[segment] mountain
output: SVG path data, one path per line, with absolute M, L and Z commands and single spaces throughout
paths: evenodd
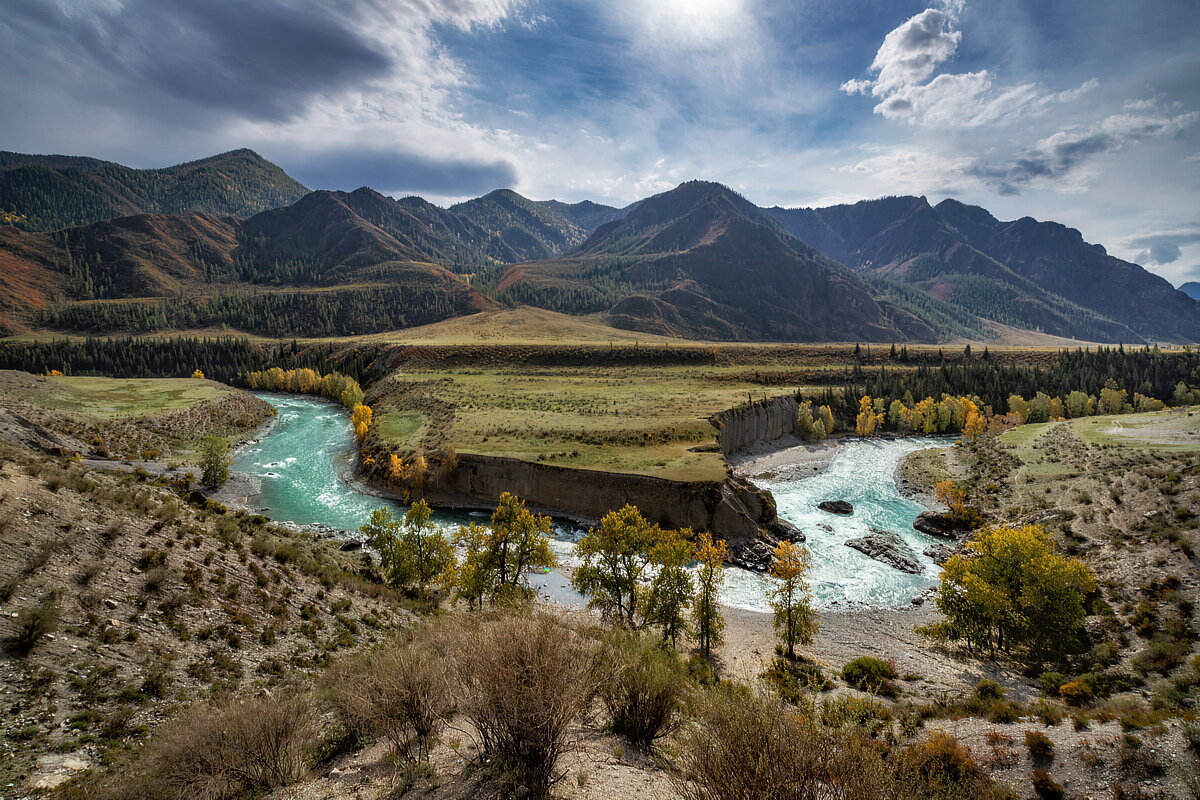
M 978 316 L 1009 325 L 1058 335 L 1097 341 L 1143 341 L 1150 338 L 1192 342 L 1200 339 L 1200 307 L 1140 266 L 1109 256 L 1102 247 L 1084 242 L 1079 232 L 1056 223 L 1026 219 L 1001 223 L 985 210 L 947 199 L 934 208 L 922 197 L 892 197 L 818 209 L 766 209 L 767 213 L 791 233 L 861 273 L 907 283 Z
M 937 333 L 917 316 L 891 303 L 875 300 L 869 288 L 852 273 L 790 235 L 745 199 L 720 184 L 694 181 L 643 201 L 624 217 L 601 226 L 576 251 L 561 259 L 521 264 L 508 269 L 499 283 L 502 298 L 573 312 L 602 310 L 614 326 L 651 333 L 720 340 L 860 340 L 867 341 L 934 340 Z
M 1200 282 L 1194 281 L 1190 281 L 1179 286 L 1178 290 L 1195 300 L 1200 300 Z
M 616 209 L 586 201 L 572 205 L 554 201 L 532 201 L 510 190 L 504 189 L 450 207 L 449 212 L 472 225 L 484 235 L 478 243 L 491 261 L 507 264 L 552 258 L 563 254 L 581 244 L 594 228 L 617 217 L 621 212 Z
M 273 335 L 345 335 L 427 323 L 495 307 L 462 278 L 428 259 L 426 253 L 384 229 L 415 235 L 420 226 L 404 204 L 365 189 L 354 193 L 313 191 L 291 206 L 260 213 L 245 220 L 233 216 L 140 214 L 52 232 L 32 232 L 0 226 L 0 305 L 18 312 L 15 328 L 30 325 L 102 332 L 200 327 L 223 324 Z
M 172 167 L 144 170 L 89 158 L 66 156 L 45 156 L 0 152 L 0 222 L 31 231 L 47 231 L 79 226 L 108 219 L 145 213 L 228 215 L 246 217 L 265 210 L 297 202 L 308 190 L 278 167 L 249 149 L 241 149 Z

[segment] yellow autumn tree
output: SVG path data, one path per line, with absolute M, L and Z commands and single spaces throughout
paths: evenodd
M 204 379 L 205 375 L 201 369 L 195 369 L 191 376 L 194 379 Z
M 860 401 L 859 413 L 856 418 L 856 434 L 860 436 L 870 436 L 874 434 L 882 420 L 882 414 L 876 413 L 871 396 L 863 396 Z
M 711 660 L 713 650 L 722 643 L 725 621 L 720 606 L 719 591 L 724 581 L 724 563 L 728 555 L 728 549 L 725 540 L 714 540 L 711 533 L 703 532 L 697 536 L 693 556 L 699 563 L 697 574 L 697 589 L 693 605 L 694 630 L 701 654 L 706 660 Z
M 963 434 L 972 441 L 984 433 L 987 429 L 987 420 L 985 415 L 973 401 L 965 398 L 962 400 L 966 413 L 962 429 Z
M 369 431 L 372 422 L 373 414 L 371 407 L 359 403 L 352 407 L 351 420 L 355 434 L 359 440 L 364 439 Z
M 785 647 L 786 657 L 791 660 L 796 659 L 795 648 L 797 644 L 810 645 L 819 627 L 819 619 L 812 605 L 812 594 L 807 577 L 812 565 L 811 554 L 805 546 L 782 540 L 774 552 L 774 560 L 769 574 L 778 581 L 771 593 L 771 603 L 774 610 L 774 627 L 779 638 Z

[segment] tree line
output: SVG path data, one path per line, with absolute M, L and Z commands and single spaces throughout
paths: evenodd
M 0 341 L 0 369 L 18 370 L 39 374 L 48 374 L 55 370 L 67 375 L 93 375 L 152 378 L 185 377 L 198 370 L 211 379 L 232 384 L 243 383 L 241 376 L 275 367 L 287 370 L 306 368 L 322 373 L 334 371 L 360 382 L 370 377 L 376 351 L 370 348 L 340 351 L 332 345 L 301 345 L 295 341 L 284 343 L 263 343 L 236 336 L 211 337 L 165 337 L 157 338 L 117 337 L 93 337 L 45 342 Z
M 1018 414 L 1022 423 L 1083 416 L 1157 410 L 1166 407 L 1200 404 L 1200 353 L 1189 350 L 1166 353 L 1153 346 L 1136 350 L 1100 347 L 1095 350 L 1062 350 L 1045 365 L 1007 364 L 988 357 L 972 357 L 968 350 L 961 361 L 918 365 L 914 370 L 883 367 L 870 372 L 856 365 L 846 386 L 826 388 L 813 396 L 801 396 L 815 407 L 828 406 L 840 429 L 857 429 L 865 397 L 878 419 L 872 430 L 936 433 L 961 431 L 966 415 L 952 413 L 954 404 L 969 400 L 987 415 Z

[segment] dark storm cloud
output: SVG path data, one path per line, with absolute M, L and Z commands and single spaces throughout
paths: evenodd
M 461 159 L 441 160 L 410 153 L 390 152 L 346 148 L 321 152 L 308 157 L 281 159 L 290 174 L 310 188 L 350 190 L 366 185 L 383 192 L 431 193 L 446 196 L 478 195 L 497 188 L 508 188 L 517 182 L 514 165 L 503 161 L 485 162 Z
M 1138 263 L 1152 263 L 1160 265 L 1174 263 L 1182 256 L 1182 246 L 1200 243 L 1200 229 L 1189 232 L 1179 232 L 1149 235 L 1137 238 L 1131 241 L 1130 246 L 1143 249 L 1137 256 Z
M 1121 146 L 1121 139 L 1110 134 L 1098 131 L 1078 134 L 1057 134 L 1044 142 L 1037 148 L 1004 164 L 977 162 L 968 168 L 967 172 L 986 181 L 1002 194 L 1008 195 L 1017 194 L 1035 178 L 1062 178 L 1092 156 L 1117 149 Z
M 382 76 L 391 68 L 389 59 L 322 9 L 268 0 L 129 0 L 119 7 L 60 6 L 46 0 L 7 0 L 0 28 L 9 28 L 13 35 L 9 39 L 18 51 L 27 48 L 29 52 L 9 52 L 9 57 L 44 63 L 48 58 L 74 67 L 83 53 L 107 79 L 120 85 L 119 90 L 137 95 L 150 89 L 206 107 L 227 110 L 249 119 L 282 120 L 302 112 L 313 95 L 341 89 Z

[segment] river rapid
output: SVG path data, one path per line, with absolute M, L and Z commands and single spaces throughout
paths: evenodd
M 934 540 L 911 529 L 912 522 L 924 507 L 901 496 L 893 477 L 904 456 L 919 449 L 946 445 L 944 440 L 929 438 L 851 441 L 839 446 L 827 469 L 815 476 L 760 481 L 776 498 L 779 516 L 804 530 L 813 558 L 812 586 L 818 606 L 903 606 L 937 580 L 938 567 L 921 553 Z M 353 480 L 352 432 L 348 417 L 341 407 L 309 396 L 258 394 L 279 412 L 260 440 L 248 443 L 236 452 L 232 469 L 254 477 L 261 485 L 260 493 L 250 499 L 250 505 L 275 521 L 306 525 L 318 524 L 344 531 L 356 531 L 377 507 L 388 506 L 401 513 L 403 504 L 371 494 Z M 842 544 L 847 539 L 868 534 L 871 528 L 898 533 L 918 555 L 926 569 L 922 575 L 906 575 Z M 750 571 L 730 568 L 722 598 L 726 605 L 753 611 L 768 611 L 769 581 Z M 578 606 L 582 601 L 561 573 L 536 576 L 535 584 L 544 597 L 565 605 Z M 558 523 L 552 547 L 565 567 L 574 563 L 574 544 L 585 531 L 569 523 Z M 451 530 L 469 521 L 485 521 L 488 515 L 481 512 L 436 512 L 435 521 Z M 817 502 L 833 499 L 849 500 L 855 507 L 854 515 L 840 516 L 817 510 Z

